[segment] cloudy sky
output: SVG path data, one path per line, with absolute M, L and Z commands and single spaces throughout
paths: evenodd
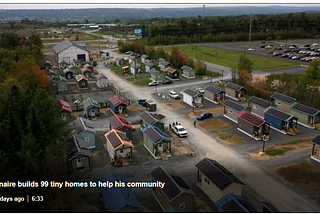
M 172 8 L 195 7 L 202 7 L 203 3 L 208 7 L 217 7 L 240 6 L 268 6 L 272 5 L 291 6 L 296 6 L 300 7 L 309 6 L 314 6 L 320 1 L 310 0 L 304 1 L 304 4 L 294 4 L 299 2 L 295 0 L 287 1 L 289 0 L 282 0 L 282 4 L 278 4 L 279 0 L 268 0 L 268 4 L 254 4 L 259 1 L 249 0 L 245 0 L 246 4 L 241 4 L 241 0 L 224 0 L 223 3 L 229 3 L 227 4 L 221 4 L 221 2 L 216 4 L 210 4 L 213 0 L 202 0 L 200 4 L 197 3 L 193 0 L 161 0 L 161 4 L 156 3 L 152 4 L 146 4 L 151 2 L 148 0 L 109 0 L 108 3 L 110 4 L 103 4 L 107 1 L 103 0 L 94 0 L 87 4 L 89 1 L 87 0 L 68 0 L 66 5 L 65 3 L 66 1 L 61 0 L 49 1 L 51 0 L 45 2 L 49 3 L 47 4 L 38 4 L 44 2 L 40 0 L 34 0 L 27 4 L 26 1 L 12 0 L 10 2 L 7 0 L 2 0 L 0 5 L 0 9 L 69 9 L 92 8 L 156 8 Z M 8 3 L 15 3 L 13 4 L 6 4 Z M 50 3 L 55 3 L 53 4 L 48 4 Z M 317 6 L 320 6 L 318 3 Z

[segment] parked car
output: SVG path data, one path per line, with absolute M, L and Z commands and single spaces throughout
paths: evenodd
M 288 53 L 292 51 L 289 50 L 284 50 L 284 53 Z
M 177 136 L 182 137 L 187 137 L 187 130 L 181 125 L 177 125 L 179 126 L 175 126 L 173 129 L 173 131 Z
M 197 119 L 198 120 L 203 120 L 208 118 L 212 118 L 212 113 L 208 112 L 204 113 L 198 116 Z
M 167 79 L 162 82 L 163 85 L 172 84 L 174 82 L 171 80 Z
M 174 91 L 170 90 L 169 92 L 169 96 L 174 99 L 178 99 L 179 97 L 179 95 Z
M 267 46 L 263 45 L 261 46 L 259 47 L 261 48 L 265 48 Z
M 196 88 L 196 91 L 202 94 L 206 93 L 205 92 L 204 89 L 200 88 Z
M 146 103 L 147 99 L 140 99 L 139 98 L 138 103 L 144 107 Z
M 284 54 L 279 57 L 283 58 L 286 58 L 290 55 L 286 54 Z
M 277 50 L 283 50 L 283 48 L 281 47 L 277 47 Z
M 249 48 L 248 51 L 254 51 L 254 49 L 253 48 Z
M 147 85 L 151 86 L 155 86 L 159 85 L 159 82 L 154 81 L 152 82 L 151 82 Z
M 265 41 L 261 41 L 261 43 L 265 44 Z
M 273 48 L 273 45 L 269 45 L 265 47 L 268 49 Z
M 289 45 L 289 49 L 295 49 L 297 47 L 295 45 L 291 45 L 290 47 Z
M 306 44 L 305 47 L 310 47 L 311 45 L 310 44 Z
M 281 44 L 280 47 L 286 47 L 286 45 L 285 44 Z
M 273 54 L 274 52 L 273 51 L 269 51 L 268 54 Z
M 274 51 L 273 56 L 279 56 L 283 54 L 276 52 L 275 52 Z
M 319 44 L 317 43 L 315 43 L 311 46 L 319 46 Z
M 301 56 L 297 56 L 294 60 L 300 60 L 302 57 Z

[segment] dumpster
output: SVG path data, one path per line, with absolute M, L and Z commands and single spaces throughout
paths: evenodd
M 157 106 L 155 102 L 151 100 L 147 100 L 149 101 L 146 101 L 145 106 L 148 111 L 153 112 L 157 110 Z

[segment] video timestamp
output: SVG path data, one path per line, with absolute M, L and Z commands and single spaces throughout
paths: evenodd
M 44 201 L 44 197 L 42 196 L 31 196 L 31 198 L 30 198 L 32 202 L 40 202 Z

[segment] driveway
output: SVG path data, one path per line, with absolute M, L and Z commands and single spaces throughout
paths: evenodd
M 195 168 L 193 167 L 196 162 L 206 157 L 217 160 L 234 174 L 241 180 L 257 192 L 267 201 L 271 203 L 282 212 L 317 212 L 320 210 L 320 206 L 305 198 L 289 187 L 269 174 L 264 170 L 230 148 L 224 145 L 215 138 L 209 136 L 199 129 L 193 127 L 193 124 L 170 109 L 170 108 L 163 104 L 158 104 L 158 112 L 166 116 L 163 122 L 168 122 L 168 118 L 172 121 L 180 121 L 188 131 L 188 140 L 193 148 L 192 148 L 197 154 L 197 159 L 187 159 L 189 160 L 193 160 L 192 163 L 181 161 L 177 162 L 172 166 L 176 171 L 182 175 L 194 172 Z M 138 99 L 141 97 L 148 99 L 152 99 L 152 97 L 149 90 L 142 90 L 140 88 L 121 80 L 122 79 L 107 69 L 102 69 L 100 72 L 107 75 L 110 81 L 115 83 L 117 85 L 132 98 Z M 143 171 L 146 163 L 142 163 L 138 168 Z M 175 158 L 173 158 L 166 162 L 161 162 L 161 164 L 169 164 Z M 140 177 L 141 181 L 146 178 Z M 124 172 L 128 170 L 123 168 Z M 133 171 L 131 175 L 136 174 Z M 150 172 L 148 169 L 146 173 Z

